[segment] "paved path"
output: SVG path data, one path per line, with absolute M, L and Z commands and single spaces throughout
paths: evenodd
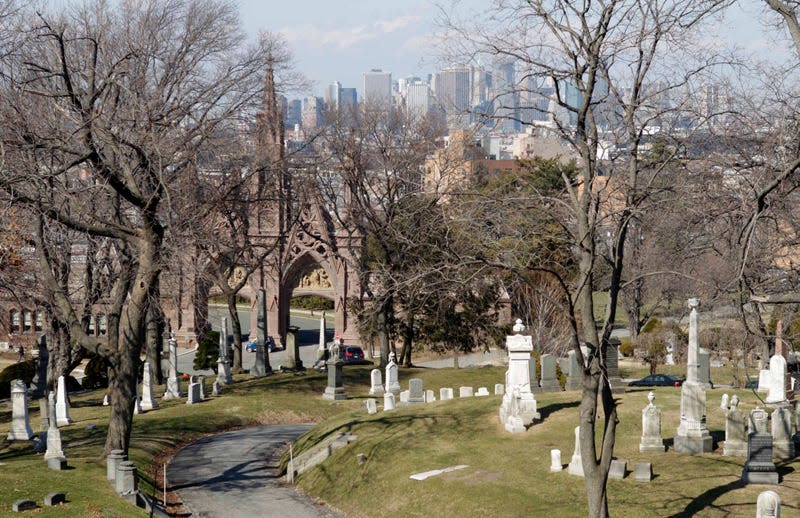
M 207 437 L 185 447 L 176 454 L 166 470 L 170 487 L 178 493 L 185 506 L 198 518 L 253 518 L 257 517 L 334 518 L 342 516 L 322 507 L 316 506 L 305 496 L 276 477 L 280 448 L 309 429 L 312 425 L 271 425 L 252 427 Z

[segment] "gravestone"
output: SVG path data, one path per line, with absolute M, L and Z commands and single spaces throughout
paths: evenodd
M 230 356 L 229 354 L 227 318 L 222 316 L 219 340 L 219 354 L 217 364 L 217 379 L 222 384 L 233 384 L 233 379 L 231 373 Z
M 136 390 L 134 401 L 134 412 L 133 410 L 134 415 L 142 414 L 141 401 L 139 389 L 139 387 L 137 383 Z
M 469 397 L 473 397 L 473 387 L 467 387 L 463 386 L 459 388 L 459 396 L 460 398 Z
M 389 361 L 385 368 L 386 380 L 386 385 L 385 392 L 400 395 L 401 389 L 398 379 L 398 367 L 396 363 L 396 357 L 394 352 L 389 352 Z
M 619 459 L 612 459 L 609 470 L 608 477 L 614 479 L 621 480 L 625 478 L 626 471 L 627 467 L 627 461 Z
M 251 376 L 256 377 L 261 377 L 269 375 L 273 373 L 269 357 L 269 348 L 267 344 L 267 322 L 266 297 L 264 288 L 259 288 L 257 295 L 257 325 L 255 362 L 250 371 Z
M 384 393 L 384 405 L 383 410 L 385 411 L 394 410 L 396 407 L 395 395 L 391 393 Z
M 338 353 L 338 347 L 334 345 L 331 356 L 326 362 L 328 378 L 327 386 L 322 397 L 327 400 L 346 400 L 347 396 L 344 389 L 342 372 L 343 366 L 343 361 Z
M 217 397 L 221 395 L 222 393 L 222 387 L 218 380 L 215 380 L 212 384 L 212 397 Z
M 115 449 L 110 452 L 106 459 L 107 461 L 107 480 L 114 481 L 116 477 L 116 473 L 118 465 L 122 462 L 128 460 L 127 455 L 124 451 L 119 449 Z
M 115 489 L 118 495 L 124 496 L 135 494 L 138 490 L 138 478 L 137 469 L 134 463 L 130 461 L 123 461 L 118 464 L 115 479 Z
M 425 402 L 427 403 L 431 403 L 436 401 L 435 394 L 433 390 L 429 389 L 425 391 Z
M 454 399 L 454 392 L 452 388 L 448 387 L 442 387 L 444 388 L 440 388 L 440 392 L 439 399 L 442 401 L 450 400 Z
M 729 395 L 726 393 L 724 393 L 721 398 L 720 408 L 724 411 L 726 411 L 726 413 L 729 408 Z
M 479 387 L 477 392 L 475 393 L 476 397 L 483 397 L 488 396 L 490 395 L 489 391 L 487 387 Z
M 154 396 L 153 390 L 152 375 L 151 368 L 149 362 L 145 361 L 143 367 L 143 372 L 141 406 L 142 410 L 147 411 L 160 408 Z
M 771 433 L 773 440 L 773 458 L 782 461 L 793 459 L 795 456 L 795 448 L 792 430 L 792 424 L 793 416 L 791 410 L 785 407 L 780 407 L 773 411 L 771 417 Z
M 74 422 L 73 421 L 69 414 L 70 406 L 64 376 L 59 376 L 57 384 L 56 409 L 56 420 L 55 422 L 57 426 L 66 426 Z
M 18 379 L 10 381 L 11 391 L 11 401 L 12 411 L 11 428 L 7 436 L 7 441 L 22 440 L 30 440 L 33 436 L 33 432 L 30 425 L 27 401 L 27 388 L 23 380 Z
M 207 395 L 205 387 L 205 376 L 203 375 L 199 375 L 197 379 L 198 379 L 197 383 L 198 385 L 199 393 L 199 397 L 201 401 L 206 399 Z
M 748 437 L 748 448 L 747 457 L 742 474 L 742 481 L 746 484 L 779 484 L 779 475 L 772 459 L 773 455 L 772 448 L 772 436 L 768 433 L 750 433 Z
M 580 390 L 582 387 L 582 367 L 580 364 L 578 356 L 574 350 L 570 350 L 568 353 L 566 365 L 567 371 L 567 379 L 565 387 L 565 390 Z
M 409 402 L 410 395 L 410 391 L 406 390 L 407 391 L 401 391 L 399 401 L 400 399 L 400 403 L 405 404 Z
M 781 514 L 781 500 L 778 493 L 770 490 L 771 491 L 765 491 L 760 493 L 757 499 L 757 505 L 756 518 L 780 518 Z
M 187 399 L 186 404 L 194 404 L 199 402 L 202 400 L 200 392 L 200 384 L 195 381 L 194 376 L 192 376 L 189 385 L 187 393 Z
M 424 392 L 423 387 L 423 380 L 418 378 L 413 378 L 409 380 L 409 395 L 408 404 L 420 404 L 425 402 Z
M 537 374 L 537 364 L 535 356 L 530 356 L 528 362 L 529 370 L 530 390 L 535 393 L 541 391 L 539 384 L 539 378 Z
M 366 405 L 367 413 L 369 414 L 373 414 L 377 413 L 377 402 L 376 400 L 372 398 L 368 398 L 366 401 Z
M 30 386 L 29 395 L 32 399 L 46 399 L 47 395 L 47 374 L 49 359 L 49 355 L 46 344 L 46 335 L 42 334 L 37 340 L 38 354 L 36 360 L 36 370 Z
M 699 300 L 694 297 L 687 302 L 690 309 L 689 322 L 689 341 L 687 359 L 687 377 L 681 388 L 680 423 L 674 441 L 675 451 L 683 453 L 698 454 L 711 451 L 713 447 L 713 440 L 706 424 L 706 394 L 705 387 L 698 380 L 699 320 L 698 310 Z
M 723 456 L 736 456 L 745 457 L 747 454 L 747 436 L 745 419 L 742 411 L 738 408 L 739 402 L 738 396 L 734 395 L 731 399 L 730 409 L 726 413 L 726 420 L 725 441 L 723 451 Z
M 768 413 L 762 407 L 758 407 L 750 412 L 749 421 L 749 429 L 751 433 L 770 434 L 769 417 Z
M 574 430 L 575 441 L 574 452 L 568 467 L 568 471 L 570 474 L 583 477 L 584 473 L 582 463 L 580 443 L 580 426 L 576 426 Z
M 510 395 L 510 400 L 511 402 L 508 414 L 507 414 L 502 422 L 505 430 L 511 433 L 522 433 L 526 431 L 525 423 L 521 415 L 521 398 L 520 389 L 518 386 L 514 386 Z
M 648 404 L 642 411 L 642 434 L 639 448 L 640 452 L 664 452 L 666 448 L 661 435 L 661 410 L 653 403 L 655 396 L 654 392 L 650 391 L 648 395 Z
M 182 397 L 182 393 L 177 368 L 177 341 L 171 331 L 167 343 L 168 343 L 168 371 L 167 386 L 162 399 L 168 400 L 173 399 L 178 399 Z
M 495 384 L 494 389 L 494 394 L 497 395 L 504 395 L 505 392 L 505 388 L 504 384 Z
M 56 395 L 51 391 L 48 395 L 48 412 L 50 425 L 47 434 L 47 449 L 44 455 L 44 459 L 52 469 L 61 469 L 66 467 L 66 459 L 62 447 L 60 432 L 57 425 L 56 412 Z
M 49 428 L 49 417 L 48 398 L 39 398 L 40 420 L 40 424 L 39 431 L 46 432 Z
M 287 326 L 286 339 L 285 358 L 284 362 L 281 366 L 281 370 L 284 371 L 296 372 L 306 370 L 300 357 L 299 342 L 298 337 L 299 327 L 295 326 Z M 328 360 L 333 359 L 333 352 Z
M 44 506 L 54 506 L 66 503 L 66 498 L 65 493 L 59 492 L 51 492 L 46 495 L 44 499 Z
M 38 506 L 34 501 L 26 499 L 20 499 L 15 501 L 12 505 L 12 512 L 21 512 L 38 509 Z
M 505 392 L 499 410 L 499 420 L 506 430 L 524 431 L 527 425 L 540 418 L 535 397 L 531 390 L 530 367 L 532 363 L 531 354 L 533 347 L 531 336 L 521 334 L 526 328 L 518 318 L 513 328 L 514 335 L 506 336 L 506 348 L 508 352 L 508 367 L 506 374 Z M 516 405 L 517 415 L 512 415 L 512 405 Z M 522 428 L 517 422 L 517 418 L 522 420 Z M 487 388 L 484 393 L 478 395 L 489 395 Z
M 612 337 L 607 344 L 605 360 L 606 364 L 607 374 L 612 393 L 624 393 L 625 389 L 619 371 L 618 362 L 619 364 L 619 352 L 620 340 Z
M 105 393 L 103 398 L 102 405 L 105 406 L 109 406 L 110 404 L 109 394 L 107 393 Z
M 551 457 L 551 461 L 550 472 L 559 472 L 563 470 L 563 466 L 561 458 L 561 451 L 558 449 L 550 449 Z
M 634 473 L 634 480 L 641 482 L 650 482 L 652 479 L 652 464 L 648 462 L 640 462 L 635 462 Z
M 552 392 L 563 391 L 557 376 L 557 363 L 555 357 L 549 354 L 543 354 L 541 357 L 541 376 L 540 387 L 543 392 Z
M 370 375 L 371 382 L 371 386 L 369 391 L 369 395 L 382 396 L 385 391 L 383 385 L 382 377 L 380 369 L 372 369 Z
M 787 381 L 787 363 L 785 358 L 781 355 L 776 354 L 770 358 L 769 367 L 769 373 L 767 383 L 768 394 L 765 399 L 766 404 L 777 405 L 788 403 L 786 391 Z

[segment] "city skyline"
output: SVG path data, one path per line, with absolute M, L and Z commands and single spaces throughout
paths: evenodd
M 402 3 L 370 2 L 366 0 L 345 0 L 335 3 L 312 0 L 304 3 L 302 11 L 291 4 L 266 7 L 258 0 L 239 0 L 244 29 L 253 37 L 260 31 L 279 33 L 285 38 L 297 70 L 313 82 L 310 90 L 290 94 L 297 97 L 309 95 L 321 96 L 332 82 L 337 81 L 345 88 L 355 88 L 360 98 L 364 92 L 364 74 L 376 68 L 391 73 L 393 80 L 411 76 L 423 77 L 455 63 L 449 63 L 437 53 L 437 35 L 442 29 L 435 24 L 440 12 L 432 0 L 412 0 Z M 737 46 L 764 59 L 777 59 L 791 51 L 784 37 L 768 27 L 759 1 L 749 0 L 737 4 L 727 11 L 716 27 L 717 33 L 706 35 L 710 45 Z M 446 0 L 439 3 L 442 7 L 477 10 L 486 9 L 486 3 L 479 0 L 452 1 Z

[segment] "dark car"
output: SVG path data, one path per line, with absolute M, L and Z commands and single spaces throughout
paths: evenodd
M 268 336 L 266 342 L 267 347 L 269 352 L 273 352 L 276 348 L 274 340 L 272 336 Z M 246 352 L 256 352 L 257 348 L 257 342 L 255 340 L 247 342 L 246 347 Z
M 653 374 L 644 377 L 643 379 L 633 381 L 628 384 L 630 386 L 640 386 L 644 387 L 663 386 L 669 386 L 680 387 L 684 380 L 678 377 L 664 374 Z
M 365 358 L 363 349 L 361 347 L 353 346 L 342 346 L 340 349 L 340 358 L 346 363 L 365 363 Z

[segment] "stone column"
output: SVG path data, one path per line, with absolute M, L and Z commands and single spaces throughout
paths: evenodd
M 47 433 L 47 449 L 44 455 L 44 459 L 51 465 L 51 462 L 64 464 L 66 460 L 62 447 L 60 432 L 57 426 L 56 411 L 56 398 L 54 393 L 50 392 L 48 396 L 49 427 Z
M 66 389 L 64 376 L 59 376 L 56 403 L 56 418 L 55 422 L 57 426 L 65 426 L 71 424 L 73 421 L 68 413 L 70 409 L 67 391 Z
M 223 317 L 221 320 L 221 324 L 219 344 L 219 354 L 218 361 L 217 380 L 222 384 L 232 384 L 233 380 L 231 374 L 228 351 L 228 339 L 227 318 Z
M 167 400 L 172 399 L 177 399 L 182 397 L 180 382 L 177 369 L 177 341 L 174 337 L 174 334 L 170 333 L 170 337 L 168 341 L 168 352 L 169 374 L 167 381 L 167 388 L 164 394 L 163 399 Z
M 297 335 L 299 330 L 299 328 L 295 326 L 288 326 L 286 336 L 286 355 L 284 364 L 281 366 L 281 370 L 290 371 L 300 371 L 305 370 L 300 355 L 298 339 Z
M 25 384 L 22 380 L 17 379 L 11 381 L 12 422 L 10 431 L 7 437 L 7 441 L 22 440 L 30 440 L 33 436 L 33 432 L 30 425 L 27 401 L 27 388 Z
M 338 354 L 332 356 L 327 362 L 328 383 L 323 395 L 323 399 L 330 400 L 339 400 L 348 399 L 343 387 L 342 370 L 343 362 Z
M 249 373 L 254 377 L 261 377 L 272 374 L 272 368 L 270 364 L 268 347 L 267 342 L 267 336 L 266 297 L 264 288 L 259 288 L 257 296 L 257 319 L 256 323 L 257 329 L 256 342 L 257 344 L 255 362 L 253 367 Z
M 517 417 L 522 420 L 523 425 L 528 425 L 535 419 L 539 419 L 540 415 L 537 410 L 537 403 L 531 390 L 530 369 L 531 353 L 533 349 L 532 337 L 521 334 L 526 328 L 518 318 L 513 329 L 515 334 L 506 337 L 506 346 L 509 357 L 506 379 L 505 393 L 499 411 L 500 422 L 507 430 L 512 429 L 520 432 L 520 427 L 516 424 L 507 427 L 509 419 L 516 421 Z M 516 417 L 512 409 L 517 411 Z
M 116 473 L 118 465 L 123 461 L 127 461 L 127 456 L 123 450 L 112 450 L 107 457 L 107 480 L 112 481 L 116 480 Z
M 688 348 L 687 355 L 687 370 L 686 383 L 698 383 L 698 370 L 699 364 L 698 360 L 699 344 L 699 317 L 697 309 L 700 302 L 698 298 L 692 298 L 688 300 L 688 305 L 690 309 L 689 322 Z
M 681 388 L 681 420 L 674 441 L 675 451 L 683 453 L 697 454 L 713 450 L 713 440 L 706 424 L 706 390 L 698 380 L 699 320 L 697 310 L 699 299 L 693 298 L 687 302 L 691 309 L 689 321 L 689 341 L 687 365 L 687 377 Z
M 151 368 L 149 362 L 144 362 L 143 371 L 143 375 L 140 406 L 141 410 L 146 411 L 160 408 L 154 396 L 153 391 Z

